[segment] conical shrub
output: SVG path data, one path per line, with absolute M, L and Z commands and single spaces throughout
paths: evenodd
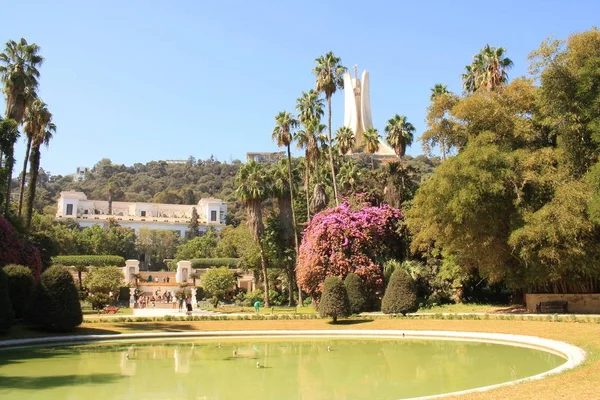
M 404 269 L 396 269 L 391 276 L 390 281 L 388 285 L 382 301 L 382 312 L 386 314 L 400 314 L 405 315 L 410 312 L 414 312 L 418 310 L 418 306 L 415 286 L 414 281 L 410 275 Z
M 333 318 L 333 323 L 336 323 L 338 317 L 346 317 L 350 315 L 350 304 L 344 283 L 338 277 L 331 277 L 325 280 L 322 294 L 318 309 L 321 316 L 326 317 L 328 316 Z
M 65 267 L 54 266 L 47 269 L 41 276 L 34 288 L 31 304 L 28 315 L 28 319 L 29 323 L 43 330 L 56 331 L 70 331 L 82 323 L 82 313 L 79 298 L 79 294 L 71 275 Z
M 5 332 L 9 330 L 12 325 L 14 320 L 14 316 L 12 306 L 9 295 L 8 279 L 6 274 L 2 267 L 0 269 L 0 332 Z
M 366 295 L 364 291 L 363 284 L 359 276 L 355 273 L 351 273 L 346 276 L 344 282 L 349 300 L 350 308 L 350 312 L 353 314 L 357 314 L 364 311 L 367 303 L 367 299 Z
M 13 264 L 4 267 L 4 271 L 6 272 L 9 284 L 9 294 L 14 313 L 15 318 L 20 319 L 24 317 L 26 309 L 30 299 L 34 284 L 34 280 L 32 272 L 29 268 L 22 265 L 17 265 Z

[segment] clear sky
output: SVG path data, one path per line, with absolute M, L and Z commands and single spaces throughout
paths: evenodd
M 41 46 L 45 61 L 41 69 L 40 96 L 49 106 L 58 129 L 49 149 L 42 154 L 42 167 L 54 174 L 72 174 L 78 166 L 92 166 L 103 157 L 125 165 L 153 160 L 217 157 L 221 161 L 244 160 L 246 151 L 277 151 L 270 137 L 277 111 L 293 111 L 299 94 L 314 87 L 313 60 L 331 49 L 349 69 L 355 64 L 370 71 L 372 113 L 375 127 L 382 133 L 386 121 L 395 114 L 405 114 L 417 129 L 417 137 L 425 128 L 424 120 L 431 87 L 437 82 L 447 84 L 452 91 L 461 92 L 460 73 L 483 45 L 503 46 L 514 63 L 511 78 L 527 73 L 527 57 L 548 35 L 565 38 L 571 33 L 589 29 L 599 22 L 600 1 L 506 1 L 498 2 L 464 1 L 360 1 L 292 0 L 146 1 L 141 0 L 63 1 L 3 1 L 0 42 L 24 38 Z M 343 124 L 343 97 L 340 92 L 333 97 L 333 130 Z M 413 156 L 422 153 L 419 141 L 408 150 Z M 21 140 L 16 152 L 20 162 L 24 148 Z

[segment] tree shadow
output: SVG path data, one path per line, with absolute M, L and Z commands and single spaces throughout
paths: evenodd
M 362 319 L 358 320 L 338 320 L 335 324 L 333 321 L 329 321 L 328 324 L 331 325 L 337 326 L 354 325 L 360 324 L 373 322 L 373 320 Z
M 48 389 L 58 387 L 97 384 L 103 384 L 110 383 L 122 378 L 121 374 L 94 374 L 90 375 L 68 375 L 48 376 L 32 377 L 10 376 L 4 376 L 0 375 L 0 387 L 4 389 Z

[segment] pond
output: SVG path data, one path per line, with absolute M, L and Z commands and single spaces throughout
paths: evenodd
M 550 370 L 564 363 L 564 358 L 544 351 L 498 344 L 458 341 L 407 339 L 347 339 L 321 338 L 299 339 L 288 338 L 268 339 L 255 338 L 191 339 L 164 338 L 159 340 L 100 343 L 0 350 L 0 399 L 76 399 L 92 400 L 99 399 L 242 399 L 246 400 L 293 399 L 396 399 L 439 394 L 496 384 L 531 376 Z

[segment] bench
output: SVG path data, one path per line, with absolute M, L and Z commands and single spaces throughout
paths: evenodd
M 536 307 L 536 313 L 568 313 L 568 301 L 545 301 L 537 304 Z
M 108 306 L 104 308 L 103 311 L 106 314 L 116 314 L 119 310 L 121 308 L 114 306 Z

